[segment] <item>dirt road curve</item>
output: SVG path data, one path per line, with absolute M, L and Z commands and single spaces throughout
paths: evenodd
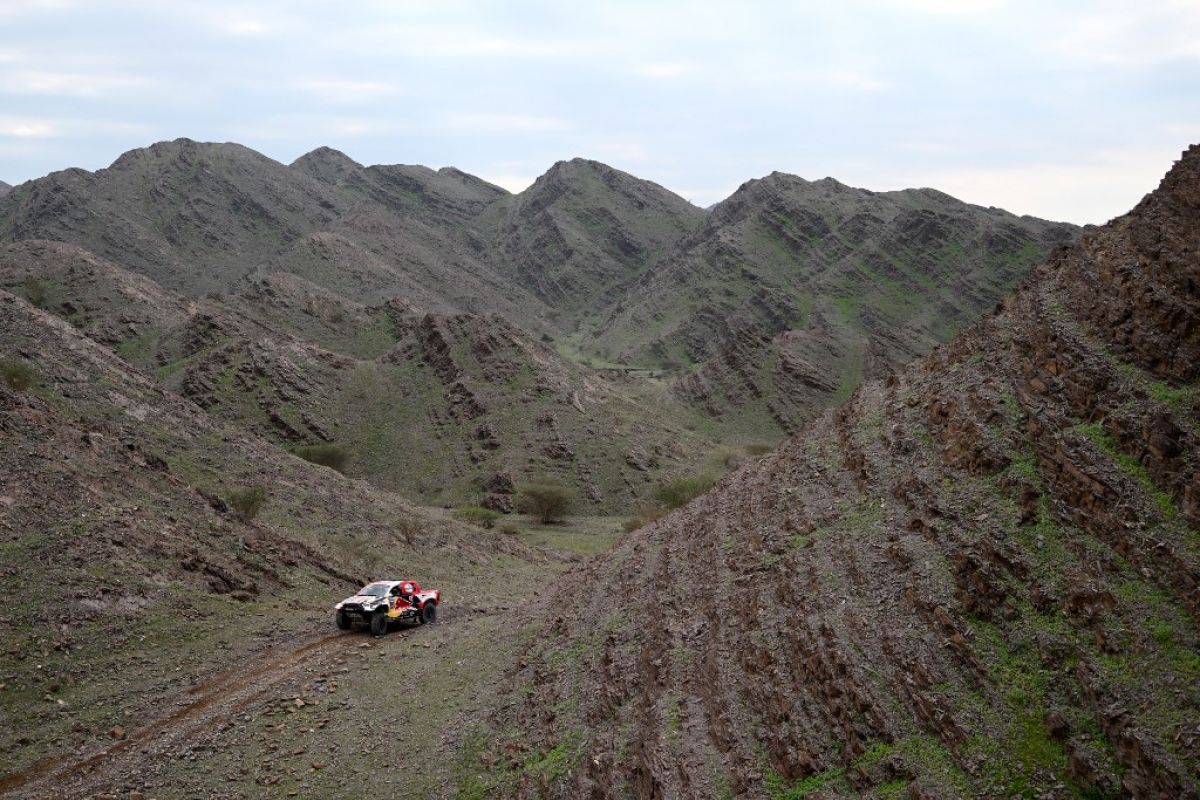
M 142 762 L 156 754 L 166 754 L 180 749 L 181 744 L 198 735 L 211 732 L 217 722 L 237 712 L 295 674 L 302 667 L 363 642 L 363 636 L 341 632 L 308 641 L 295 649 L 265 658 L 252 665 L 233 668 L 187 690 L 176 710 L 139 729 L 130 732 L 121 741 L 97 752 L 54 756 L 39 761 L 28 769 L 0 778 L 0 796 L 51 794 L 77 781 L 88 787 L 109 784 L 131 760 Z M 417 629 L 402 629 L 389 634 L 388 640 L 405 638 Z

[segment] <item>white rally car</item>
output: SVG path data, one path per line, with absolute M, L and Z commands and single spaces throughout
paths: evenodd
M 377 636 L 383 636 L 387 631 L 389 623 L 396 621 L 416 622 L 422 624 L 435 623 L 437 615 L 437 607 L 440 602 L 440 590 L 434 589 L 423 590 L 418 582 L 407 580 L 386 580 L 372 582 L 361 589 L 354 595 L 334 605 L 337 628 L 347 630 L 358 624 L 369 625 L 371 632 Z

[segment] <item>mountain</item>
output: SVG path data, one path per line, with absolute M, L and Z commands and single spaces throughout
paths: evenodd
M 513 484 L 549 475 L 572 485 L 580 499 L 579 508 L 622 512 L 660 476 L 685 470 L 706 456 L 713 445 L 661 411 L 670 404 L 664 388 L 611 379 L 568 361 L 500 316 L 428 313 L 395 299 L 372 307 L 357 304 L 290 273 L 268 273 L 248 282 L 241 295 L 187 298 L 73 245 L 33 240 L 0 245 L 0 287 L 19 292 L 62 317 L 175 392 L 219 417 L 287 448 L 332 443 L 351 455 L 346 473 L 436 504 L 470 504 L 482 500 L 511 510 Z
M 862 380 L 915 357 L 993 304 L 1053 241 L 1074 236 L 1074 229 L 960 203 L 930 190 L 879 194 L 777 174 L 747 184 L 708 213 L 654 184 L 583 158 L 558 163 L 518 196 L 453 168 L 364 166 L 332 148 L 318 148 L 286 166 L 242 146 L 179 140 L 125 153 L 106 170 L 69 170 L 25 183 L 0 201 L 0 284 L 69 320 L 163 383 L 217 415 L 286 447 L 330 443 L 354 450 L 348 473 L 438 504 L 481 501 L 487 485 L 550 475 L 569 481 L 591 510 L 620 512 L 657 482 L 698 468 L 717 445 L 773 441 L 848 394 Z M 629 366 L 690 365 L 665 376 Z
M 165 287 L 190 295 L 229 292 L 258 269 L 276 270 L 295 261 L 300 275 L 359 299 L 379 300 L 408 291 L 413 301 L 432 308 L 517 314 L 517 308 L 537 304 L 500 280 L 478 257 L 477 248 L 460 240 L 459 231 L 426 216 L 397 214 L 395 209 L 363 198 L 358 192 L 312 178 L 305 169 L 321 174 L 314 163 L 331 154 L 312 155 L 290 168 L 237 144 L 204 144 L 182 139 L 128 152 L 108 168 L 92 173 L 74 168 L 29 182 L 0 200 L 0 240 L 46 239 L 74 244 L 149 277 Z M 358 281 L 366 264 L 368 280 Z
M 0 197 L 8 193 L 12 188 L 12 186 L 0 180 Z
M 1076 228 L 967 204 L 930 189 L 878 193 L 849 187 L 829 178 L 813 182 L 774 172 L 764 179 L 748 182 L 710 212 L 701 229 L 642 277 L 597 331 L 593 346 L 604 356 L 630 363 L 695 365 L 677 384 L 678 395 L 718 419 L 726 417 L 788 432 L 831 403 L 845 399 L 862 378 L 911 360 L 994 306 L 1053 245 L 1073 239 Z
M 591 562 L 563 578 L 487 721 L 465 737 L 461 791 L 524 796 L 538 786 L 541 796 L 854 797 L 1200 797 L 1200 538 L 1200 146 L 1193 146 L 1136 209 L 1057 251 L 994 313 L 902 371 L 867 384 L 763 459 L 745 466 L 688 506 L 628 536 L 607 558 Z
M 400 570 L 444 591 L 458 606 L 458 635 L 474 636 L 470 608 L 503 606 L 525 591 L 531 571 L 546 572 L 545 559 L 509 537 L 426 516 L 398 497 L 287 454 L 177 397 L 66 322 L 0 290 L 0 587 L 7 602 L 0 612 L 0 747 L 5 765 L 0 790 L 6 791 L 70 758 L 81 762 L 143 728 L 142 746 L 174 718 L 195 723 L 217 697 L 208 679 L 236 666 L 233 687 L 285 676 L 302 666 L 278 657 L 306 644 L 306 652 L 356 648 L 361 639 L 318 639 L 330 630 L 330 607 L 363 581 Z M 243 502 L 255 488 L 263 491 L 255 514 Z M 49 796 L 80 796 L 91 793 L 54 789 Z M 140 291 L 137 282 L 119 288 Z M 32 773 L 15 773 L 37 763 Z
M 627 288 L 663 257 L 676 242 L 698 229 L 706 213 L 662 187 L 594 161 L 577 158 L 558 162 L 527 190 L 498 204 L 487 216 L 498 221 L 490 244 L 500 272 L 554 309 L 554 317 L 569 334 L 622 297 Z

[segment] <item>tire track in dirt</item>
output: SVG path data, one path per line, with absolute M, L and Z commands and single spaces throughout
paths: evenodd
M 128 734 L 125 739 L 90 755 L 81 755 L 77 761 L 72 755 L 54 755 L 43 759 L 26 769 L 0 778 L 0 795 L 6 796 L 19 790 L 31 790 L 44 783 L 48 789 L 86 774 L 91 781 L 103 780 L 105 773 L 119 768 L 117 757 L 134 752 L 135 746 L 144 745 L 159 750 L 169 742 L 195 736 L 212 728 L 215 720 L 225 717 L 261 696 L 296 673 L 299 668 L 329 653 L 336 652 L 360 641 L 361 637 L 343 632 L 338 632 L 308 642 L 295 649 L 265 660 L 250 668 L 235 667 L 186 690 L 185 695 L 193 698 L 174 711 Z M 389 639 L 396 640 L 407 638 L 415 628 L 395 632 Z

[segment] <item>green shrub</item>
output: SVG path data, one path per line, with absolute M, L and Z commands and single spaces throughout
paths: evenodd
M 22 285 L 22 290 L 25 297 L 31 304 L 39 308 L 45 308 L 47 297 L 47 290 L 46 283 L 31 276 L 25 279 Z
M 500 527 L 500 532 L 506 535 L 514 536 L 519 534 L 520 532 L 519 528 L 514 525 L 510 524 L 505 524 Z
M 13 390 L 24 391 L 33 386 L 36 377 L 33 369 L 26 362 L 7 359 L 0 359 L 0 376 Z
M 649 500 L 641 500 L 635 505 L 632 515 L 624 521 L 623 528 L 626 533 L 631 532 L 656 521 L 666 514 L 666 510 L 657 503 Z
M 549 480 L 520 485 L 518 488 L 517 511 L 538 518 L 544 525 L 562 518 L 568 511 L 574 498 L 572 490 L 560 482 Z
M 334 444 L 319 444 L 298 447 L 293 451 L 296 455 L 310 462 L 329 467 L 344 474 L 344 468 L 350 457 L 350 451 L 342 445 Z
M 257 515 L 266 499 L 266 489 L 260 485 L 232 490 L 226 497 L 226 501 L 243 520 L 249 521 Z
M 710 489 L 716 482 L 714 477 L 710 475 L 695 475 L 676 479 L 659 485 L 653 491 L 654 498 L 667 510 L 679 508 Z
M 1151 630 L 1153 637 L 1158 644 L 1165 647 L 1170 645 L 1174 639 L 1174 629 L 1168 622 L 1162 621 L 1158 621 L 1153 624 Z
M 496 520 L 501 516 L 499 512 L 479 506 L 461 506 L 454 512 L 454 516 L 462 520 L 487 529 L 492 529 L 495 525 Z

